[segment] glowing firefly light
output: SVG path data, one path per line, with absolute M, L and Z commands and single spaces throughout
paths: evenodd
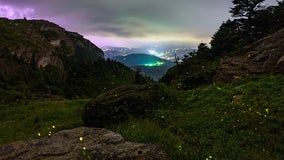
M 41 133 L 38 132 L 37 135 L 40 136 L 41 136 Z
M 80 137 L 79 140 L 82 141 L 83 141 L 83 137 Z

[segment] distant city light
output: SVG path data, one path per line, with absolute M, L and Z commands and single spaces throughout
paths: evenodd
M 147 51 L 151 54 L 155 54 L 158 53 L 154 50 L 149 50 Z
M 153 63 L 144 64 L 144 66 L 148 67 L 161 66 L 165 63 L 163 62 L 158 62 L 160 61 Z
M 155 50 L 151 49 L 147 51 L 149 52 L 149 54 L 159 57 L 163 56 L 164 54 L 162 52 L 158 52 Z

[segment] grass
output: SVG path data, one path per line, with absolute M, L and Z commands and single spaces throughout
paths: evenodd
M 283 159 L 283 134 L 284 84 L 284 76 L 262 76 L 247 79 L 237 82 L 225 85 L 211 85 L 180 93 L 179 98 L 183 101 L 182 104 L 174 109 L 170 108 L 165 108 L 155 111 L 155 116 L 144 119 L 133 119 L 127 123 L 111 126 L 112 129 L 122 134 L 127 140 L 140 142 L 161 144 L 169 155 L 171 159 Z
M 0 110 L 1 108 L 0 117 L 0 144 L 3 144 L 18 140 L 47 136 L 59 130 L 70 128 L 73 128 L 84 125 L 81 119 L 81 114 L 84 104 L 88 101 L 85 99 L 81 100 L 74 100 L 52 101 L 35 101 L 17 102 L 6 104 L 0 104 Z
M 283 115 L 284 105 L 284 75 L 277 76 L 263 76 L 253 77 L 229 84 L 223 85 L 215 85 L 215 84 L 177 93 L 180 103 L 173 107 L 164 106 L 152 112 L 151 117 L 140 118 L 140 119 L 133 117 L 127 122 L 109 126 L 108 128 L 122 134 L 126 140 L 145 143 L 153 143 L 161 145 L 169 155 L 170 159 L 202 159 L 206 160 L 215 159 L 269 159 L 273 160 L 282 159 L 284 156 L 282 152 L 284 149 L 283 125 L 284 121 Z M 22 102 L 20 103 L 0 104 L 0 144 L 4 144 L 17 140 L 39 137 L 38 132 L 43 136 L 48 136 L 49 132 L 53 133 L 59 130 L 82 126 L 81 114 L 83 106 L 88 100 L 67 100 L 63 101 L 31 101 L 26 104 Z

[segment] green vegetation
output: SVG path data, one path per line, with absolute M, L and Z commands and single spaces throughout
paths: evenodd
M 112 129 L 122 134 L 127 140 L 140 142 L 161 144 L 169 155 L 171 159 L 264 159 L 280 159 L 284 156 L 282 152 L 284 148 L 283 143 L 283 134 L 281 126 L 284 122 L 282 112 L 284 108 L 284 75 L 280 76 L 266 76 L 254 77 L 226 85 L 211 85 L 181 92 L 178 96 L 182 104 L 177 106 L 173 109 L 173 107 L 156 109 L 153 117 L 147 117 L 143 119 L 133 118 L 128 122 L 111 126 Z
M 0 40 L 0 102 L 13 102 L 19 100 L 30 100 L 36 97 L 46 97 L 47 95 L 68 98 L 87 98 L 94 97 L 101 93 L 119 86 L 134 83 L 135 81 L 135 74 L 132 70 L 120 63 L 103 59 L 103 51 L 77 33 L 69 32 L 58 26 L 50 22 L 42 20 L 11 20 L 4 18 L 0 18 L 0 31 L 1 35 Z
M 284 75 L 260 75 L 227 84 L 214 84 L 212 80 L 219 62 L 222 57 L 242 54 L 247 45 L 283 27 L 283 2 L 279 2 L 277 6 L 264 8 L 258 5 L 264 0 L 247 1 L 250 5 L 246 9 L 239 0 L 233 0 L 235 6 L 231 9 L 232 16 L 237 18 L 223 23 L 212 39 L 210 48 L 204 43 L 199 44 L 197 51 L 192 52 L 185 56 L 182 63 L 170 69 L 161 81 L 170 86 L 161 84 L 145 85 L 148 81 L 140 75 L 140 71 L 133 72 L 122 64 L 108 60 L 99 59 L 95 60 L 88 56 L 92 49 L 88 48 L 70 47 L 68 42 L 62 41 L 59 48 L 55 48 L 52 54 L 61 60 L 64 66 L 63 71 L 59 68 L 49 65 L 44 68 L 36 68 L 35 54 L 33 54 L 30 65 L 20 58 L 9 54 L 12 41 L 18 49 L 24 44 L 28 45 L 27 52 L 32 53 L 40 50 L 39 44 L 35 44 L 26 39 L 21 39 L 24 35 L 13 35 L 8 25 L 0 25 L 0 33 L 4 30 L 8 30 L 0 39 L 3 44 L 0 50 L 0 144 L 8 143 L 13 141 L 50 135 L 59 130 L 85 125 L 92 126 L 106 127 L 122 134 L 127 140 L 146 143 L 158 143 L 165 149 L 171 159 L 282 159 L 284 147 L 283 142 Z M 88 99 L 53 101 L 29 101 L 37 94 L 47 94 L 70 98 L 87 98 L 99 96 L 85 105 Z M 42 36 L 52 39 L 60 36 L 52 32 L 41 32 Z M 29 26 L 29 22 L 20 20 L 16 23 L 23 23 L 22 28 L 15 27 L 14 30 L 20 30 Z M 75 38 L 71 43 L 76 43 L 80 36 L 74 33 L 68 33 Z M 67 58 L 69 52 L 81 52 L 73 58 Z M 128 87 L 133 83 L 142 84 L 140 89 Z M 83 151 L 83 155 L 88 157 L 89 153 Z M 9 39 L 9 43 L 4 43 L 5 39 Z M 127 86 L 110 90 L 123 85 Z M 0 22 L 8 21 L 0 18 Z
M 3 144 L 18 140 L 21 140 L 31 138 L 37 138 L 45 136 L 48 136 L 59 130 L 78 127 L 82 126 L 81 113 L 83 109 L 84 104 L 89 100 L 83 99 L 81 100 L 73 100 L 51 101 L 23 101 L 6 104 L 0 104 L 0 110 L 1 108 L 0 117 L 0 144 Z
M 178 103 L 173 91 L 166 88 L 165 85 L 157 84 L 153 85 L 128 85 L 120 87 L 100 95 L 96 98 L 86 104 L 84 109 L 82 118 L 84 122 L 84 125 L 88 126 L 101 127 L 105 127 L 111 124 L 119 123 L 123 122 L 128 121 L 130 116 L 137 117 L 144 117 L 152 115 L 152 111 L 157 109 L 160 106 L 167 106 L 172 105 Z
M 211 85 L 186 91 L 173 92 L 165 87 L 161 90 L 160 95 L 174 94 L 179 103 L 170 103 L 172 100 L 167 103 L 160 103 L 163 105 L 155 105 L 156 109 L 151 110 L 151 114 L 145 114 L 138 119 L 136 115 L 130 116 L 129 121 L 123 121 L 117 124 L 112 124 L 106 127 L 122 134 L 127 140 L 146 143 L 157 143 L 161 145 L 169 155 L 171 159 L 204 159 L 212 157 L 211 159 L 280 159 L 284 156 L 282 152 L 284 148 L 282 142 L 283 138 L 281 124 L 283 124 L 282 112 L 284 108 L 284 75 L 277 76 L 261 76 L 248 78 L 243 80 L 225 85 Z M 61 101 L 23 101 L 0 105 L 1 110 L 0 114 L 1 134 L 0 144 L 8 143 L 17 140 L 39 137 L 38 132 L 42 136 L 47 136 L 59 130 L 81 126 L 84 124 L 81 118 L 84 106 L 87 100 L 63 100 Z M 174 95 L 169 95 L 170 97 L 159 97 L 161 102 Z M 102 120 L 109 121 L 101 116 Z

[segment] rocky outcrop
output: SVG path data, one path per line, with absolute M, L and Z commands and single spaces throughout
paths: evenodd
M 220 62 L 220 66 L 217 71 L 217 73 L 214 77 L 214 81 L 225 82 L 229 82 L 238 79 L 242 77 L 246 77 L 251 75 L 266 74 L 284 74 L 284 28 L 275 33 L 260 40 L 256 42 L 251 46 L 249 47 L 248 51 L 244 55 L 240 56 L 225 58 Z
M 0 58 L 2 58 L 6 55 L 11 55 L 16 57 L 24 62 L 32 65 L 37 68 L 43 68 L 48 65 L 52 65 L 58 67 L 62 72 L 64 69 L 64 60 L 73 57 L 79 61 L 93 62 L 99 58 L 104 58 L 103 51 L 89 41 L 85 39 L 77 33 L 69 32 L 63 28 L 53 23 L 43 20 L 11 20 L 4 18 L 0 18 Z
M 0 146 L 0 160 L 12 160 L 16 159 L 21 160 L 31 160 L 29 159 L 37 160 L 41 159 L 64 160 L 92 159 L 109 160 L 123 160 L 127 159 L 148 160 L 163 160 L 167 159 L 167 156 L 163 149 L 157 145 L 128 142 L 120 135 L 111 131 L 105 129 L 93 128 L 82 127 L 69 130 L 64 130 L 56 133 L 50 137 L 45 137 L 45 138 L 14 142 L 6 145 Z

